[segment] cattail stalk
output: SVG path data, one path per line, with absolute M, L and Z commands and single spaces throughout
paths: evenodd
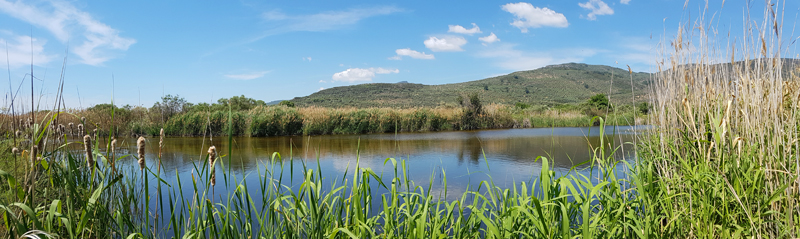
M 145 138 L 142 136 L 140 136 L 137 141 L 138 157 L 138 163 L 140 167 L 140 170 L 143 170 L 145 166 Z
M 162 127 L 160 130 L 159 151 L 159 156 L 158 154 L 159 160 L 159 169 L 160 167 L 160 160 L 162 156 L 163 143 L 164 137 L 164 130 Z
M 211 185 L 214 186 L 215 186 L 216 180 L 215 174 L 214 163 L 216 159 L 216 148 L 215 146 L 211 146 L 208 150 L 209 158 L 209 166 L 211 170 L 210 181 L 211 179 Z
M 110 145 L 111 149 L 110 158 L 110 163 L 112 167 L 112 171 L 113 169 L 115 172 L 114 162 L 115 164 L 116 147 L 117 141 L 114 137 L 114 140 L 113 138 Z
M 85 135 L 83 139 L 84 143 L 85 153 L 88 166 L 88 167 L 93 168 L 94 164 L 93 156 L 91 152 L 92 148 L 92 137 L 89 135 Z

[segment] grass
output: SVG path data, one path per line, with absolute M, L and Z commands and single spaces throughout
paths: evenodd
M 19 193 L 23 198 L 4 198 L 0 203 L 0 212 L 5 220 L 0 225 L 6 237 L 16 237 L 34 230 L 70 238 L 120 237 L 139 238 L 183 237 L 188 238 L 385 238 L 506 238 L 510 237 L 569 238 L 575 236 L 620 237 L 637 233 L 628 223 L 641 221 L 636 212 L 640 204 L 614 172 L 618 162 L 602 148 L 596 148 L 595 169 L 589 174 L 599 176 L 600 181 L 585 175 L 558 175 L 550 169 L 548 158 L 539 158 L 543 165 L 540 179 L 507 188 L 496 187 L 491 180 L 481 182 L 477 188 L 470 188 L 454 201 L 444 200 L 448 192 L 434 193 L 430 190 L 437 184 L 447 188 L 447 176 L 443 170 L 441 180 L 420 183 L 407 180 L 409 170 L 402 160 L 386 159 L 385 163 L 392 165 L 393 171 L 383 175 L 355 164 L 352 176 L 347 174 L 330 185 L 323 184 L 323 171 L 319 168 L 310 168 L 301 161 L 283 160 L 278 153 L 262 165 L 256 175 L 248 175 L 258 179 L 258 185 L 247 185 L 248 181 L 236 174 L 226 173 L 228 154 L 211 164 L 204 160 L 196 164 L 191 178 L 178 178 L 171 186 L 158 178 L 166 176 L 154 171 L 154 164 L 142 171 L 132 168 L 116 172 L 110 167 L 109 156 L 95 143 L 92 152 L 98 163 L 90 168 L 82 154 L 75 154 L 64 146 L 42 154 L 43 160 L 28 168 L 42 175 L 31 182 L 35 191 Z M 12 184 L 20 177 L 6 172 L 0 172 L 8 185 L 2 189 L 14 192 L 31 188 L 24 184 Z M 220 198 L 213 198 L 212 174 L 216 171 L 217 187 L 224 185 L 229 190 Z M 619 208 L 630 212 L 612 216 L 604 208 Z M 162 185 L 165 190 L 154 190 Z
M 230 173 L 230 159 L 236 152 L 231 148 L 219 150 L 219 158 L 211 165 L 205 160 L 193 165 L 192 178 L 179 178 L 177 183 L 165 184 L 161 170 L 112 168 L 106 144 L 92 143 L 97 165 L 87 165 L 82 152 L 69 151 L 82 143 L 45 144 L 47 137 L 64 138 L 44 131 L 55 115 L 45 115 L 24 133 L 29 141 L 17 140 L 27 148 L 41 144 L 39 154 L 10 155 L 8 149 L 2 152 L 0 212 L 0 236 L 14 238 L 35 233 L 74 238 L 153 238 L 170 237 L 201 238 L 634 238 L 796 238 L 800 236 L 800 114 L 800 94 L 796 76 L 783 74 L 792 66 L 782 59 L 780 20 L 772 6 L 765 7 L 763 24 L 753 25 L 747 20 L 745 43 L 725 57 L 712 46 L 715 22 L 702 18 L 680 29 L 671 49 L 667 51 L 652 84 L 652 108 L 649 133 L 638 139 L 636 160 L 615 161 L 616 147 L 602 140 L 583 174 L 557 174 L 549 168 L 549 159 L 539 156 L 542 166 L 537 179 L 507 188 L 499 188 L 490 179 L 448 201 L 447 192 L 433 192 L 434 185 L 447 189 L 447 175 L 443 170 L 437 181 L 417 182 L 408 180 L 409 169 L 402 160 L 386 159 L 393 171 L 385 174 L 354 164 L 354 170 L 330 184 L 324 171 L 275 154 L 252 175 Z M 407 131 L 431 127 L 441 119 L 454 127 L 465 119 L 459 110 L 452 108 L 389 110 L 381 109 L 275 108 L 255 110 L 253 121 L 270 132 L 304 131 L 309 125 L 320 132 L 355 133 L 406 127 Z M 480 117 L 469 120 L 482 126 L 519 123 L 527 118 L 535 126 L 549 122 L 529 116 L 532 112 L 577 121 L 586 116 L 556 107 L 520 109 L 490 105 L 469 108 Z M 234 131 L 261 132 L 247 127 L 230 109 L 213 120 L 227 132 L 229 144 Z M 196 124 L 210 126 L 213 112 L 186 118 L 179 131 Z M 608 116 L 610 122 L 633 119 L 619 112 Z M 229 189 L 223 196 L 212 196 L 216 186 Z M 302 127 L 286 127 L 290 122 L 300 122 L 298 115 L 304 115 Z M 720 64 L 713 59 L 731 59 L 730 64 Z M 258 179 L 257 185 L 248 185 L 247 177 Z M 212 172 L 218 180 L 215 187 L 211 185 Z M 207 132 L 226 134 L 217 128 Z M 10 148 L 8 138 L 0 145 Z M 617 170 L 627 170 L 621 179 Z M 115 158 L 136 158 L 130 155 Z
M 412 108 L 406 109 L 382 108 L 336 108 L 314 107 L 260 106 L 244 111 L 233 111 L 230 116 L 232 129 L 228 130 L 228 110 L 192 111 L 177 114 L 160 123 L 160 113 L 143 108 L 135 108 L 130 110 L 115 108 L 113 122 L 111 107 L 95 107 L 80 111 L 70 111 L 60 116 L 59 124 L 64 125 L 70 138 L 80 137 L 76 126 L 82 124 L 81 117 L 86 117 L 85 131 L 90 132 L 97 129 L 102 136 L 159 135 L 163 126 L 166 136 L 215 136 L 228 135 L 257 137 L 291 135 L 354 134 L 379 133 L 451 131 L 455 130 L 542 127 L 569 127 L 592 126 L 592 116 L 605 116 L 607 112 L 584 105 L 563 105 L 556 107 L 534 107 L 523 109 L 513 106 L 501 104 L 488 104 L 480 114 L 468 115 L 468 109 L 463 107 Z M 608 113 L 609 124 L 620 125 L 631 125 L 636 122 L 634 118 L 644 118 L 644 114 L 633 114 L 629 106 L 622 106 Z M 40 122 L 53 115 L 42 111 L 36 121 Z M 0 115 L 0 121 L 11 122 L 11 115 Z M 76 125 L 71 129 L 66 126 L 70 123 Z M 9 128 L 4 128 L 3 132 L 11 133 Z M 109 132 L 109 126 L 113 126 L 114 130 Z

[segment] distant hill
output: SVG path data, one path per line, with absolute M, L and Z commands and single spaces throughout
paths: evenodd
M 403 82 L 393 84 L 389 83 L 373 83 L 339 87 L 322 90 L 305 97 L 297 97 L 290 100 L 299 106 L 350 107 L 386 107 L 407 108 L 424 106 L 431 107 L 450 104 L 456 105 L 458 96 L 463 94 L 478 93 L 483 102 L 512 104 L 519 102 L 535 105 L 548 105 L 583 102 L 597 93 L 611 94 L 612 101 L 626 103 L 631 102 L 631 89 L 635 92 L 638 102 L 646 96 L 650 73 L 637 73 L 629 74 L 628 70 L 608 66 L 571 63 L 549 66 L 534 70 L 516 72 L 506 75 L 479 80 L 460 83 L 439 85 L 428 85 Z M 633 87 L 630 85 L 632 76 Z

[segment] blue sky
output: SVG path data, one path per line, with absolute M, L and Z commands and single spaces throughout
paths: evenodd
M 66 68 L 64 91 L 68 107 L 78 108 L 111 101 L 112 94 L 117 105 L 142 105 L 148 107 L 166 94 L 179 95 L 191 102 L 215 102 L 218 98 L 242 95 L 266 101 L 279 100 L 308 95 L 325 88 L 364 83 L 405 81 L 426 84 L 442 84 L 469 81 L 567 62 L 609 65 L 625 68 L 628 64 L 636 71 L 654 72 L 659 43 L 676 35 L 679 24 L 700 16 L 707 2 L 695 0 L 574 0 L 516 2 L 500 1 L 228 1 L 18 1 L 0 0 L 0 50 L 8 50 L 8 57 L 0 57 L 0 68 L 9 73 L 12 91 L 30 98 L 30 80 L 26 77 L 33 57 L 36 98 L 42 100 L 41 106 L 52 106 L 62 66 Z M 764 1 L 727 0 L 723 8 L 722 1 L 709 1 L 708 15 L 714 16 L 719 34 L 740 36 L 744 12 L 751 11 L 756 20 L 762 14 Z M 784 9 L 786 24 L 783 34 L 792 34 L 800 3 L 790 0 Z M 9 86 L 2 84 L 6 106 L 9 98 Z

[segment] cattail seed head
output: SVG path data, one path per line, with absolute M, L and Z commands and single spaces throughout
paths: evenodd
M 117 141 L 114 137 L 111 142 L 111 156 L 110 154 L 111 158 L 111 162 L 113 163 L 115 156 L 115 150 L 117 142 Z
M 211 146 L 208 150 L 209 156 L 209 167 L 211 168 L 211 172 L 210 181 L 212 186 L 215 186 L 216 180 L 215 172 L 214 167 L 214 162 L 216 158 L 216 148 L 215 146 Z
M 22 132 L 19 130 L 17 130 L 16 133 L 15 132 L 17 138 L 21 138 L 22 136 Z
M 71 129 L 72 128 L 74 127 L 74 123 L 70 123 L 72 122 L 68 123 L 68 125 Z
M 81 135 L 85 134 L 84 132 L 84 128 L 83 124 L 78 124 L 77 127 L 78 131 L 77 133 Z
M 141 170 L 143 170 L 145 166 L 145 138 L 142 136 L 140 136 L 137 141 L 138 157 L 139 157 L 138 162 Z
M 213 165 L 213 164 L 216 159 L 216 147 L 214 146 L 210 146 L 208 150 L 209 158 L 209 165 Z
M 13 147 L 12 149 L 12 153 L 16 155 L 17 154 L 19 154 L 19 149 L 17 147 Z
M 86 118 L 85 117 L 81 117 L 81 122 L 84 123 L 86 122 Z
M 90 168 L 92 168 L 94 164 L 93 156 L 91 152 L 92 146 L 92 137 L 88 135 L 85 135 L 83 139 L 85 148 L 85 151 L 87 163 Z
M 163 141 L 164 137 L 164 130 L 162 127 L 160 130 L 159 151 L 159 158 L 163 157 L 162 156 Z

